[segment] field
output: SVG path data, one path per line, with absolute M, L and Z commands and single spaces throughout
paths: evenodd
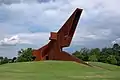
M 56 61 L 42 61 L 40 62 L 28 62 L 16 63 L 12 63 L 8 64 L 0 65 L 0 80 L 120 80 L 120 67 L 108 64 L 95 62 L 88 62 L 93 65 L 94 65 L 94 67 L 90 67 L 80 64 L 73 62 Z

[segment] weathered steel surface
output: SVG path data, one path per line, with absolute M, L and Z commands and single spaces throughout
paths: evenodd
M 85 63 L 81 60 L 77 58 L 74 56 L 73 56 L 66 52 L 62 50 L 64 47 L 68 47 L 69 46 L 71 42 L 76 28 L 81 14 L 82 13 L 82 9 L 77 8 L 70 17 L 61 28 L 57 33 L 55 32 L 51 32 L 51 35 L 49 39 L 51 41 L 46 45 L 37 50 L 33 50 L 33 56 L 37 57 L 35 59 L 35 61 L 44 60 L 56 60 L 71 61 L 75 61 L 77 62 L 87 64 Z

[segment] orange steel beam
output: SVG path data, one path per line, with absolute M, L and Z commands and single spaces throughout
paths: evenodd
M 50 41 L 48 44 L 36 50 L 33 50 L 33 54 L 32 52 L 33 56 L 37 57 L 35 59 L 35 61 L 46 60 L 55 60 L 70 61 L 74 61 L 80 63 L 86 64 L 85 62 L 79 59 L 74 56 L 73 56 L 66 52 L 62 50 L 65 46 L 66 47 L 70 46 L 70 44 L 71 42 L 75 31 L 80 17 L 83 10 L 78 8 L 77 8 L 70 17 L 61 28 L 57 33 L 55 32 L 51 32 L 51 35 L 49 39 Z

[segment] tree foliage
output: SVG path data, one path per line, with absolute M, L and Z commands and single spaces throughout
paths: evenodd
M 6 57 L 0 57 L 0 64 L 5 64 L 9 62 L 9 59 Z
M 33 57 L 32 54 L 32 48 L 28 48 L 26 49 L 22 49 L 19 51 L 18 52 L 17 62 L 23 62 L 32 61 L 33 60 L 32 57 Z
M 109 46 L 108 48 L 106 47 L 101 49 L 97 48 L 90 49 L 84 48 L 83 48 L 79 51 L 74 52 L 73 55 L 85 61 L 91 61 L 98 62 L 96 61 L 101 62 L 112 64 L 119 65 L 120 67 L 120 45 L 116 44 L 115 44 L 110 48 Z
M 89 57 L 89 61 L 93 61 L 94 62 L 98 61 L 97 56 L 98 55 L 93 54 L 95 55 L 90 55 Z

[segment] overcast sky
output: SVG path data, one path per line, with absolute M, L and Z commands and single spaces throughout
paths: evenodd
M 52 31 L 57 31 L 64 23 L 76 8 L 82 8 L 83 12 L 81 17 L 77 28 L 73 39 L 70 48 L 66 49 L 70 52 L 74 52 L 72 51 L 78 50 L 83 47 L 92 48 L 98 47 L 100 48 L 104 47 L 109 46 L 113 43 L 118 42 L 119 44 L 120 36 L 120 0 L 0 0 L 0 56 L 4 56 L 11 57 L 16 56 L 18 50 L 22 48 L 32 47 L 33 48 L 38 48 L 42 46 L 47 43 L 48 43 L 49 39 L 49 33 Z

